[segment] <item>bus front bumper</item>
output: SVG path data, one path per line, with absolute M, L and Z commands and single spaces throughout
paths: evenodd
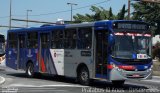
M 109 79 L 110 81 L 119 80 L 126 80 L 130 79 L 139 80 L 148 79 L 152 79 L 152 70 L 150 69 L 143 71 L 132 71 L 120 70 L 116 68 L 114 68 L 110 71 L 110 75 Z

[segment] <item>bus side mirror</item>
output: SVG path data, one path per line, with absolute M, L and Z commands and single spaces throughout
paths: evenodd
M 113 34 L 110 34 L 109 37 L 109 46 L 113 46 L 115 44 L 115 40 Z

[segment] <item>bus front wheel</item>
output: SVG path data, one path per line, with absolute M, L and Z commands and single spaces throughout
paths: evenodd
M 83 66 L 85 67 L 82 67 L 78 72 L 78 81 L 81 83 L 79 84 L 85 85 L 89 85 L 90 83 L 89 72 L 87 68 L 88 67 Z
M 27 64 L 26 75 L 30 78 L 32 78 L 34 75 L 34 67 L 32 63 L 31 62 Z

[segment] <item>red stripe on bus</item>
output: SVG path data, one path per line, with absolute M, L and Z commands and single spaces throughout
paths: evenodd
M 41 70 L 42 72 L 46 72 L 46 70 L 44 60 L 45 59 L 41 58 Z
M 126 70 L 135 70 L 136 67 L 134 66 L 126 66 L 120 65 L 122 66 L 117 66 L 120 68 Z
M 36 55 L 37 63 L 38 61 L 40 64 L 41 68 L 42 73 L 43 72 L 46 72 L 46 68 L 45 65 L 44 60 L 41 56 L 41 58 L 40 62 L 39 61 L 39 51 Z
M 107 65 L 107 69 L 113 69 L 113 65 Z
M 135 70 L 137 68 L 134 66 L 129 66 L 119 65 L 118 68 L 126 70 Z M 113 65 L 107 65 L 107 69 L 113 69 L 114 68 Z

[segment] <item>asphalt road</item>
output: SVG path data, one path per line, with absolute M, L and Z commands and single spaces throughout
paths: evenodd
M 92 92 L 97 93 L 160 93 L 160 77 L 154 77 L 153 80 L 137 81 L 127 81 L 124 86 L 113 86 L 111 83 L 102 81 L 96 81 L 90 86 L 83 86 L 75 82 L 75 79 L 71 78 L 61 77 L 41 76 L 34 78 L 27 78 L 24 73 L 24 71 L 18 71 L 8 68 L 0 68 L 0 76 L 4 77 L 6 80 L 4 84 L 0 85 L 0 93 L 2 92 L 3 93 L 94 93 Z

